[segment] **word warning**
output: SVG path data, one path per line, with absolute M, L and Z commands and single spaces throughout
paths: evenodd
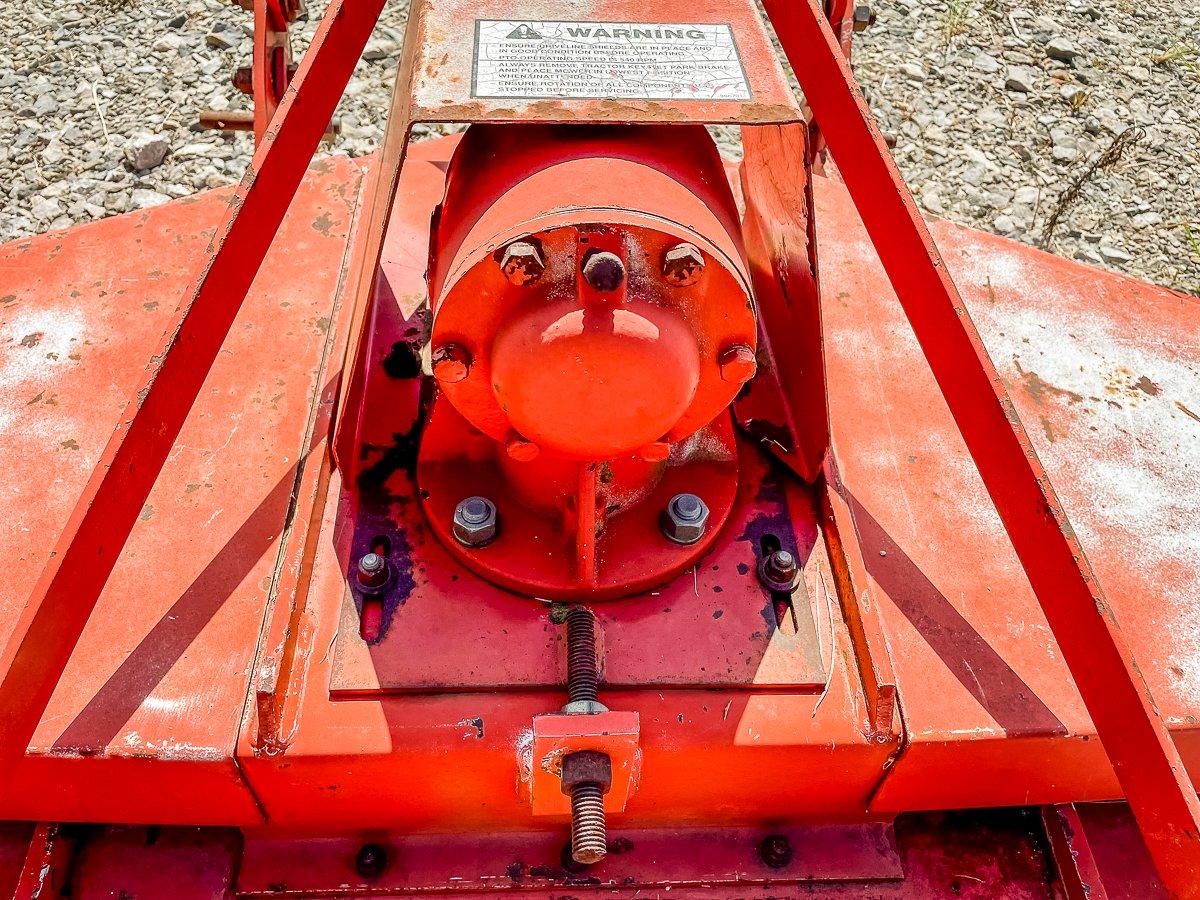
M 472 96 L 484 98 L 569 98 L 679 100 L 751 100 L 751 94 L 730 25 L 551 21 L 524 20 L 477 20 Z

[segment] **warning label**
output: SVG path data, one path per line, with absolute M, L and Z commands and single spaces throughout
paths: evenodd
M 483 98 L 630 98 L 660 100 L 751 100 L 751 95 L 732 31 L 728 24 L 690 24 L 516 20 L 477 20 L 472 96 Z

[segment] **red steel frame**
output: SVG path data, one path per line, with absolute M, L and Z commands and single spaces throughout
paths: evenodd
M 827 143 L 1050 624 L 1140 826 L 1161 878 L 1174 896 L 1200 897 L 1200 802 L 1075 535 L 852 76 L 845 55 L 818 1 L 765 0 L 766 9 Z M 183 306 L 181 324 L 166 336 L 91 477 L 0 659 L 0 771 L 9 772 L 24 752 L 65 665 L 263 259 L 379 15 L 383 0 L 334 0 L 238 192 L 201 281 Z M 397 173 L 379 171 L 381 185 Z

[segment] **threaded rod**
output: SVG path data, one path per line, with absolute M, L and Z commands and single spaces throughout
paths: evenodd
M 602 788 L 594 783 L 583 783 L 573 787 L 571 795 L 572 823 L 571 831 L 572 845 L 572 859 L 581 864 L 590 865 L 598 862 L 605 857 L 607 851 L 606 842 L 606 827 Z
M 598 701 L 598 683 L 599 677 L 595 633 L 595 621 L 593 613 L 585 607 L 573 606 L 568 610 L 566 618 L 567 630 L 567 688 L 570 701 Z

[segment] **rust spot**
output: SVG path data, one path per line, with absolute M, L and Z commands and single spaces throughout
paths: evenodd
M 1146 376 L 1142 376 L 1134 383 L 1134 387 L 1150 396 L 1158 396 L 1161 392 L 1161 387 Z
M 1198 422 L 1200 422 L 1200 415 L 1198 415 L 1187 407 L 1180 401 L 1175 401 L 1175 405 L 1186 415 Z
M 155 512 L 153 505 L 147 502 L 139 514 L 139 518 L 143 521 L 149 521 L 153 516 Z
M 0 305 L 9 305 L 15 302 L 18 297 L 14 294 L 8 294 L 0 298 Z
M 1039 417 L 1046 438 L 1053 444 L 1057 440 L 1050 422 L 1045 416 Z
M 76 451 L 80 449 L 80 445 L 73 439 L 69 439 L 60 443 L 60 449 Z
M 1018 372 L 1022 377 L 1024 390 L 1038 403 L 1042 404 L 1046 397 L 1058 397 L 1066 400 L 1070 403 L 1078 403 L 1084 400 L 1083 396 L 1075 392 L 1060 388 L 1047 382 L 1035 373 L 1023 369 L 1018 359 L 1014 354 L 1013 362 Z
M 335 223 L 328 211 L 324 211 L 318 218 L 313 221 L 312 226 L 315 231 L 325 236 L 329 236 L 332 227 Z
M 154 311 L 159 305 L 157 301 L 151 301 L 143 304 L 143 308 L 147 311 Z
M 23 337 L 19 342 L 21 346 L 29 348 L 35 347 L 45 335 L 41 332 L 34 332 Z

